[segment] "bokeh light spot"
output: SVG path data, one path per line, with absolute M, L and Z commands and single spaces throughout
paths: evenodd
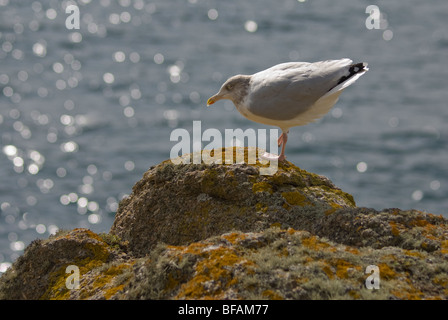
M 212 20 L 216 20 L 218 17 L 218 11 L 215 9 L 210 9 L 207 14 L 209 19 Z
M 258 26 L 256 22 L 252 20 L 248 20 L 248 22 L 247 20 L 244 26 L 246 31 L 250 32 L 251 33 L 256 32 L 258 28 Z
M 356 166 L 356 168 L 358 172 L 363 173 L 367 171 L 368 167 L 368 166 L 366 162 L 359 162 Z

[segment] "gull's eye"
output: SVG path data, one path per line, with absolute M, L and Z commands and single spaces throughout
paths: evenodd
M 227 86 L 226 84 L 226 89 L 229 91 L 233 89 L 233 84 L 228 84 Z

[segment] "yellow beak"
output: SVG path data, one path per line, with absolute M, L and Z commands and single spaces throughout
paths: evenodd
M 225 99 L 225 97 L 224 97 L 218 93 L 214 95 L 207 100 L 207 106 L 209 106 L 213 104 L 219 100 Z
M 216 102 L 214 98 L 214 96 L 210 98 L 207 100 L 207 106 L 209 106 L 215 103 Z

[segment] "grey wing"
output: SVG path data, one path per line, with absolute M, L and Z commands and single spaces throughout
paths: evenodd
M 323 96 L 337 84 L 339 79 L 347 74 L 348 66 L 353 62 L 349 59 L 322 61 L 314 63 L 287 63 L 276 66 L 253 75 L 252 78 L 249 111 L 258 116 L 276 120 L 288 120 L 294 118 L 309 109 L 317 100 Z

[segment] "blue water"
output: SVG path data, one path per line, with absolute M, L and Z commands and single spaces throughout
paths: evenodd
M 222 101 L 209 108 L 205 107 L 207 98 L 216 92 L 227 77 L 240 73 L 250 74 L 285 61 L 312 61 L 348 57 L 357 62 L 367 61 L 371 70 L 345 91 L 332 111 L 317 123 L 291 129 L 286 152 L 289 160 L 304 169 L 327 176 L 337 185 L 354 196 L 358 205 L 379 209 L 394 207 L 405 209 L 414 208 L 448 217 L 448 67 L 447 0 L 420 1 L 284 0 L 213 1 L 209 0 L 96 0 L 68 1 L 79 5 L 81 21 L 79 30 L 68 30 L 65 26 L 67 1 L 36 1 L 0 0 L 0 273 L 6 269 L 32 240 L 47 237 L 56 230 L 86 227 L 98 232 L 107 232 L 111 227 L 118 204 L 149 167 L 169 158 L 171 148 L 170 133 L 175 127 L 191 130 L 194 119 L 201 121 L 202 129 L 265 128 L 242 117 L 229 102 Z M 367 29 L 366 6 L 376 4 L 383 14 L 380 29 Z

